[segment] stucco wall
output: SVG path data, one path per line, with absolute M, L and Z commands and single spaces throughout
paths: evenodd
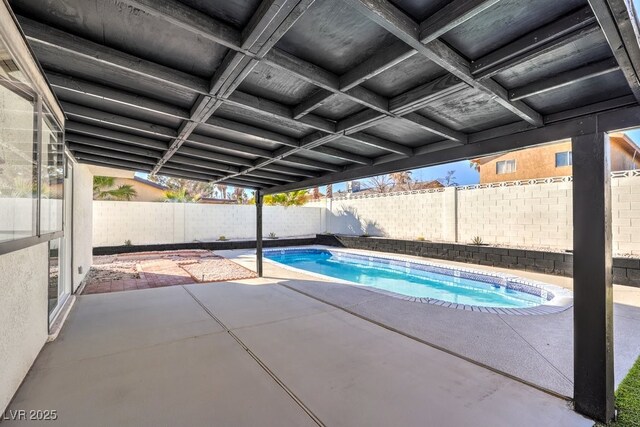
M 248 239 L 255 238 L 255 205 L 221 205 L 190 203 L 174 203 L 93 201 L 93 245 L 97 247 L 101 246 L 122 245 L 128 239 L 133 245 L 191 242 L 195 240 L 204 241 L 216 240 L 222 235 L 230 239 Z M 322 231 L 322 208 L 265 206 L 263 216 L 263 229 L 265 237 L 273 231 L 279 237 L 311 235 Z
M 417 191 L 410 194 L 394 194 L 340 198 L 327 202 L 327 231 L 332 233 L 356 235 L 368 234 L 403 239 L 416 239 L 422 236 L 428 240 L 467 243 L 478 235 L 485 243 L 559 249 L 572 249 L 572 181 L 479 188 L 465 188 L 430 191 Z M 617 177 L 612 179 L 612 209 L 613 253 L 640 255 L 640 173 L 636 176 Z
M 41 244 L 0 256 L 0 331 L 2 338 L 0 342 L 0 411 L 3 412 L 47 339 L 47 310 L 46 306 L 48 274 L 47 267 L 47 243 Z
M 93 197 L 93 187 L 92 185 L 93 177 L 87 165 L 75 164 L 73 174 L 73 209 L 74 213 L 73 224 L 73 289 L 75 291 L 88 271 L 92 263 L 92 231 L 93 223 L 92 219 Z M 83 271 L 79 274 L 79 266 Z

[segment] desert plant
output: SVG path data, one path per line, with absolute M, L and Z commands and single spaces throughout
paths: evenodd
M 200 195 L 196 195 L 194 196 L 190 194 L 186 188 L 181 188 L 174 190 L 169 190 L 165 191 L 163 197 L 164 197 L 164 201 L 168 202 L 181 203 L 198 202 L 200 199 Z
M 276 233 L 272 232 L 270 232 L 268 236 L 268 238 L 273 239 L 277 239 Z
M 124 241 L 124 246 L 132 246 L 132 243 L 130 239 L 128 239 Z
M 421 241 L 425 241 L 425 237 L 421 235 L 419 236 L 418 236 L 416 240 Z
M 471 244 L 472 243 L 474 245 L 482 245 L 483 243 L 483 239 L 479 236 L 475 236 L 472 240 Z
M 102 176 L 94 176 L 93 181 L 93 189 L 94 199 L 99 200 L 108 200 L 129 201 L 136 197 L 137 193 L 133 186 L 127 184 L 121 185 L 116 188 L 110 188 L 115 186 L 115 178 Z
M 229 240 L 223 235 L 220 235 L 222 236 L 219 236 L 218 240 L 221 241 L 225 241 Z

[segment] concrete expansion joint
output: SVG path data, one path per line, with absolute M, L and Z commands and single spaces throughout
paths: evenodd
M 207 314 L 213 319 L 223 328 L 225 332 L 229 334 L 254 360 L 298 405 L 318 426 L 324 427 L 326 425 L 298 398 L 274 372 L 270 370 L 268 366 L 235 334 L 207 307 L 184 285 L 182 287 Z

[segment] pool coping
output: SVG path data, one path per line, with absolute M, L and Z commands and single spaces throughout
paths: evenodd
M 523 308 L 512 308 L 488 307 L 454 303 L 433 298 L 413 297 L 329 276 L 289 266 L 264 258 L 265 261 L 291 271 L 331 281 L 337 283 L 353 286 L 402 300 L 462 310 L 492 314 L 515 315 L 539 315 L 559 313 L 568 309 L 573 306 L 573 293 L 562 287 L 524 278 L 517 275 L 449 265 L 415 258 L 405 255 L 399 256 L 382 252 L 357 249 L 348 249 L 319 245 L 309 245 L 307 246 L 283 247 L 265 250 L 262 254 L 270 252 L 281 252 L 314 249 L 358 255 L 394 261 L 406 262 L 450 270 L 499 278 L 503 280 L 509 280 L 529 286 L 536 287 L 553 294 L 553 298 L 540 305 Z

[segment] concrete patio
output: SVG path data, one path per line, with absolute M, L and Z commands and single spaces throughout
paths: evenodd
M 80 296 L 58 340 L 46 345 L 8 409 L 58 409 L 58 424 L 68 426 L 105 425 L 233 425 L 290 426 L 317 425 L 346 426 L 398 425 L 589 426 L 594 424 L 571 410 L 568 402 L 394 332 L 278 284 L 269 279 L 252 279 L 243 281 L 179 286 L 117 293 Z M 3 425 L 30 425 L 26 421 L 8 422 Z
M 551 392 L 568 397 L 573 393 L 573 308 L 551 314 L 526 316 L 489 314 L 459 310 L 404 300 L 376 292 L 370 288 L 351 286 L 284 268 L 274 262 L 266 262 L 264 275 L 286 287 L 386 327 L 432 346 L 454 354 Z M 615 385 L 620 383 L 640 354 L 640 335 L 636 334 L 640 326 L 640 288 L 614 285 Z M 572 289 L 573 283 L 571 278 L 518 270 L 513 270 L 432 259 L 436 263 L 516 275 L 520 277 Z M 216 252 L 248 268 L 254 268 L 255 260 L 254 250 L 218 251 Z M 423 260 L 425 258 L 403 255 L 403 258 Z M 368 253 L 375 256 L 378 252 L 351 250 L 355 252 Z

